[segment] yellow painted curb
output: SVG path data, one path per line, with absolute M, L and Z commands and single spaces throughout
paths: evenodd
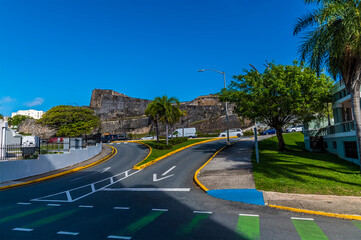
M 221 148 L 214 154 L 213 155 L 210 159 L 195 172 L 194 176 L 194 180 L 199 187 L 206 192 L 209 190 L 210 189 L 208 189 L 199 181 L 197 177 L 201 169 L 205 167 L 217 154 L 225 148 L 228 146 L 226 145 Z
M 108 145 L 108 146 L 112 148 L 112 152 L 110 154 L 103 158 L 97 161 L 85 166 L 79 167 L 62 172 L 52 175 L 41 178 L 36 179 L 26 182 L 15 184 L 7 186 L 0 187 L 0 191 L 8 189 L 22 186 L 47 180 L 62 176 L 76 172 L 77 172 L 84 169 L 95 166 L 106 161 L 110 159 L 115 155 L 117 154 L 117 149 L 113 147 Z
M 193 178 L 196 183 L 200 188 L 206 192 L 210 190 L 204 186 L 198 179 L 197 177 L 201 169 L 203 169 L 217 154 L 225 148 L 227 147 L 227 145 L 225 146 L 220 149 L 214 154 L 212 156 L 209 160 L 196 171 Z M 231 145 L 237 142 L 245 140 L 251 140 L 254 138 L 245 138 L 247 139 L 242 139 L 233 143 L 231 143 Z
M 146 158 L 140 162 L 136 164 L 133 168 L 133 169 L 140 170 L 138 169 L 143 169 L 163 159 L 172 155 L 185 149 L 196 145 L 203 144 L 209 142 L 219 140 L 223 138 L 216 138 L 214 139 L 207 140 L 205 141 L 199 142 L 192 144 L 189 145 L 178 149 L 167 154 L 149 162 L 138 166 L 137 165 L 146 159 Z M 141 143 L 139 142 L 138 142 L 136 143 Z M 150 147 L 149 144 L 148 147 Z M 150 154 L 147 156 L 148 157 Z
M 290 211 L 295 212 L 310 214 L 331 217 L 346 219 L 353 220 L 360 220 L 361 222 L 361 216 L 355 215 L 337 214 L 333 213 L 329 213 L 317 211 L 307 210 L 294 208 L 281 206 L 273 205 L 268 205 L 269 207 L 278 209 Z

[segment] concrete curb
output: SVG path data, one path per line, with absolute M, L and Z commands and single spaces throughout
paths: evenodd
M 214 138 L 216 139 L 212 139 L 203 141 L 188 145 L 188 146 L 183 147 L 171 152 L 164 155 L 158 158 L 147 163 L 143 164 L 139 166 L 137 166 L 140 162 L 136 164 L 133 168 L 133 169 L 137 169 L 137 170 L 146 168 L 147 167 L 163 159 L 181 151 L 187 148 L 197 145 L 207 143 L 212 141 L 216 141 L 225 138 Z M 146 145 L 151 149 L 152 148 L 148 145 L 144 143 L 138 142 L 135 143 L 140 143 Z M 149 157 L 150 153 L 145 159 L 141 161 L 141 162 L 145 160 Z
M 282 206 L 274 205 L 264 205 L 266 206 L 277 209 L 283 210 L 300 213 L 323 216 L 330 217 L 353 220 L 360 220 L 361 222 L 361 216 L 355 215 L 340 214 L 334 213 L 330 213 L 318 211 L 308 210 L 295 208 Z M 204 191 L 208 194 L 210 194 L 207 192 L 211 191 L 200 182 L 197 177 L 201 169 L 203 169 L 217 154 L 225 148 L 228 146 L 225 146 L 220 149 L 214 154 L 212 156 L 209 160 L 196 171 L 193 178 L 196 184 Z
M 106 161 L 110 159 L 115 155 L 117 154 L 117 149 L 113 147 L 108 145 L 108 146 L 112 148 L 112 152 L 107 156 L 97 161 L 92 163 L 85 166 L 79 167 L 62 172 L 52 175 L 36 179 L 26 182 L 14 184 L 12 185 L 1 187 L 0 186 L 0 191 L 9 189 L 26 185 L 43 181 L 59 177 L 76 172 L 77 172 L 84 169 L 95 166 Z
M 353 220 L 360 220 L 361 222 L 361 216 L 355 215 L 338 214 L 334 213 L 329 213 L 317 211 L 308 210 L 295 208 L 281 206 L 273 205 L 268 205 L 269 207 L 283 210 L 295 212 L 316 215 L 331 217 L 346 219 Z

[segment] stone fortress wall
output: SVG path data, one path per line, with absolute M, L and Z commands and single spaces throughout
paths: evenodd
M 101 134 L 107 133 L 116 134 L 122 133 L 145 134 L 154 131 L 154 127 L 149 118 L 145 116 L 145 109 L 152 100 L 141 99 L 129 97 L 123 94 L 110 90 L 105 90 L 95 89 L 92 93 L 90 107 L 95 110 L 96 114 L 101 118 Z M 217 95 L 207 95 L 198 97 L 191 101 L 181 103 L 180 109 L 186 111 L 187 115 L 181 122 L 174 125 L 173 129 L 184 127 L 196 127 L 197 131 L 205 133 L 212 133 L 225 130 L 225 110 L 224 103 L 219 102 Z M 238 116 L 234 112 L 234 105 L 229 104 L 228 110 L 229 116 L 229 128 L 239 128 L 243 125 L 240 121 Z M 164 131 L 163 126 L 160 126 L 160 131 Z

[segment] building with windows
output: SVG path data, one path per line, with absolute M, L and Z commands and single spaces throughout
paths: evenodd
M 29 109 L 31 110 L 20 110 L 16 112 L 13 112 L 11 115 L 11 117 L 13 117 L 17 115 L 23 115 L 31 117 L 35 119 L 40 119 L 43 115 L 46 112 L 42 111 L 33 110 Z
M 308 151 L 317 151 L 324 150 L 336 155 L 341 158 L 360 165 L 357 148 L 355 127 L 352 113 L 351 102 L 351 97 L 343 84 L 337 83 L 333 89 L 332 108 L 333 110 L 334 124 L 331 125 L 325 124 L 321 128 L 313 127 L 311 123 L 305 131 L 305 146 Z

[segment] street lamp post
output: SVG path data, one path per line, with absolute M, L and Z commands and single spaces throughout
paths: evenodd
M 225 102 L 226 121 L 227 140 L 227 145 L 230 145 L 229 134 L 229 126 L 228 122 L 229 124 L 228 109 L 228 102 Z M 223 74 L 224 86 L 225 89 L 226 87 L 226 83 L 225 72 L 215 70 L 211 69 L 202 69 L 197 72 L 212 71 L 222 74 Z

